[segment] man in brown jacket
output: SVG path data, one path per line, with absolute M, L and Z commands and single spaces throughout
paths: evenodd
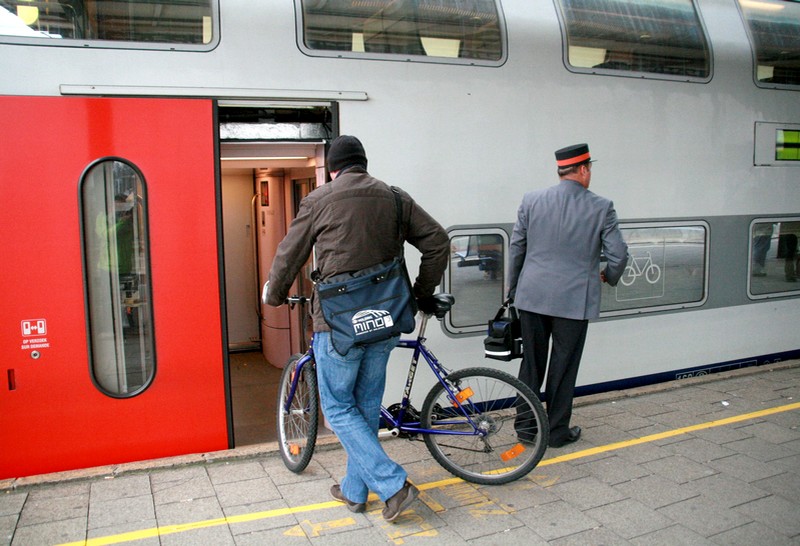
M 448 237 L 444 229 L 406 193 L 399 189 L 402 204 L 401 239 L 397 238 L 397 216 L 394 194 L 388 185 L 368 174 L 366 154 L 360 140 L 344 134 L 333 141 L 328 154 L 328 167 L 333 181 L 316 189 L 302 200 L 299 211 L 286 236 L 279 246 L 269 277 L 268 304 L 275 306 L 282 305 L 294 280 L 314 247 L 319 280 L 323 281 L 331 276 L 358 270 L 392 260 L 401 253 L 404 240 L 410 243 L 422 253 L 419 274 L 412 287 L 421 309 L 425 309 L 446 267 L 449 255 Z M 331 494 L 354 512 L 364 511 L 369 490 L 374 491 L 386 504 L 382 516 L 392 522 L 418 495 L 418 489 L 408 482 L 405 470 L 388 457 L 378 440 L 379 410 L 383 397 L 387 364 L 391 350 L 398 344 L 398 337 L 366 345 L 354 346 L 344 355 L 338 353 L 331 342 L 330 328 L 325 322 L 315 289 L 312 299 L 313 341 L 322 410 L 348 455 L 345 478 L 331 488 Z

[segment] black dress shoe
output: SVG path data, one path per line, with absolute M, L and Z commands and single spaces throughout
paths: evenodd
M 570 428 L 568 434 L 565 438 L 554 440 L 550 440 L 549 447 L 556 448 L 562 447 L 567 444 L 572 443 L 576 441 L 580 438 L 581 433 L 581 429 L 578 425 Z

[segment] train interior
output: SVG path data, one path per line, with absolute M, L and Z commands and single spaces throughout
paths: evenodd
M 283 364 L 290 355 L 305 350 L 311 326 L 300 309 L 266 307 L 260 304 L 261 287 L 267 278 L 274 254 L 299 206 L 300 200 L 318 184 L 324 182 L 324 140 L 329 137 L 325 118 L 330 114 L 326 107 L 279 108 L 247 105 L 220 107 L 220 150 L 227 333 L 235 447 L 275 441 L 275 410 L 277 389 Z M 305 295 L 310 293 L 310 267 L 306 266 L 291 293 Z

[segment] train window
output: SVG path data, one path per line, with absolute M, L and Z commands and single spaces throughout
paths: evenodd
M 677 79 L 688 81 L 709 81 L 711 74 L 711 51 L 701 20 L 693 0 L 606 0 L 599 2 L 592 0 L 556 0 L 564 34 L 565 58 L 568 68 L 576 72 L 601 73 L 626 76 Z
M 0 5 L 0 42 L 29 43 L 44 45 L 161 49 L 209 50 L 215 46 L 218 39 L 218 0 L 12 0 L 5 0 Z
M 153 316 L 151 297 L 146 189 L 143 178 L 133 166 L 121 160 L 110 159 L 95 163 L 86 172 L 81 180 L 80 197 L 82 221 L 84 272 L 86 285 L 90 362 L 93 381 L 103 393 L 116 397 L 132 396 L 144 390 L 154 377 L 155 363 Z
M 754 299 L 788 295 L 800 293 L 800 252 L 798 252 L 798 239 L 800 239 L 800 218 L 784 218 L 780 219 L 754 220 L 750 226 L 750 261 L 748 289 L 749 296 Z
M 374 0 L 367 2 L 352 2 L 348 0 L 296 0 L 300 5 L 298 24 L 298 37 L 301 50 L 310 55 L 368 58 L 390 60 L 407 60 L 427 62 L 441 62 L 498 66 L 504 62 L 502 15 L 496 0 L 461 0 L 457 2 L 442 0 Z
M 755 60 L 755 79 L 758 86 L 769 87 L 800 86 L 800 23 L 800 2 L 784 0 L 739 0 L 740 9 L 748 30 Z
M 628 264 L 617 286 L 602 285 L 601 316 L 609 316 L 701 306 L 705 301 L 707 292 L 708 230 L 706 223 L 688 224 L 661 223 L 657 224 L 621 224 L 622 234 L 629 247 L 629 259 Z
M 505 293 L 504 279 L 506 250 L 508 243 L 508 236 L 504 231 L 497 229 L 469 229 L 450 232 L 451 260 L 445 279 L 446 283 L 445 290 L 453 295 L 457 303 L 448 314 L 446 328 L 453 333 L 484 331 L 491 314 L 499 308 L 504 299 Z

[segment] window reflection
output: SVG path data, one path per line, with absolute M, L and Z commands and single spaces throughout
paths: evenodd
M 0 7 L 0 35 L 11 36 L 47 38 L 55 45 L 67 45 L 62 40 L 66 40 L 184 44 L 210 44 L 213 38 L 212 23 L 212 0 L 190 0 L 154 2 L 150 0 L 5 0 Z
M 800 3 L 783 0 L 739 0 L 739 4 L 748 29 L 755 57 L 756 81 L 766 84 L 777 84 L 800 85 L 800 65 L 797 60 L 800 55 Z
M 800 218 L 792 218 L 779 221 L 755 221 L 751 224 L 750 237 L 750 296 L 788 293 L 800 290 L 800 253 L 798 249 L 798 240 L 800 240 Z
M 147 220 L 144 182 L 135 169 L 126 163 L 114 159 L 95 164 L 85 173 L 81 186 L 81 203 L 83 224 L 84 260 L 88 303 L 89 339 L 91 366 L 94 381 L 103 391 L 112 396 L 128 396 L 140 391 L 154 378 L 155 362 L 149 276 Z
M 705 226 L 673 225 L 669 226 L 621 227 L 622 234 L 629 247 L 629 262 L 616 288 L 603 283 L 602 289 L 601 312 L 636 310 L 648 308 L 681 307 L 700 304 L 704 301 L 706 292 L 707 231 Z
M 414 56 L 419 60 L 436 59 L 465 59 L 495 63 L 503 58 L 501 25 L 496 0 L 410 0 L 406 1 L 388 0 L 375 0 L 368 2 L 352 2 L 348 0 L 302 0 L 302 44 L 312 52 L 327 51 L 345 52 L 385 59 L 387 55 Z
M 648 73 L 657 75 L 708 79 L 711 72 L 710 48 L 694 4 L 691 0 L 558 0 L 558 4 L 562 18 L 569 65 L 577 69 Z
M 498 234 L 476 234 L 451 237 L 451 262 L 449 270 L 449 290 L 455 298 L 456 303 L 449 314 L 449 322 L 453 327 L 460 328 L 474 326 L 485 326 L 489 318 L 488 314 L 499 308 L 504 298 L 504 237 Z

